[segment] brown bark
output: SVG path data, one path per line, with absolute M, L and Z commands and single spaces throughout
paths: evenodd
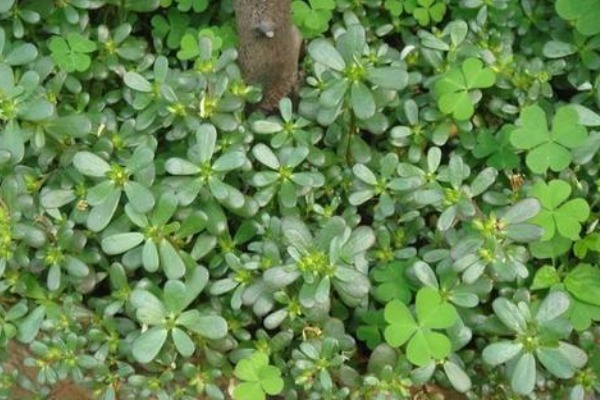
M 291 0 L 234 0 L 234 7 L 236 15 L 236 23 L 239 39 L 239 63 L 241 67 L 243 76 L 247 83 L 262 86 L 263 90 L 263 98 L 259 106 L 262 110 L 269 111 L 277 107 L 281 98 L 291 94 L 298 79 L 298 61 L 302 39 L 298 29 L 293 25 L 291 15 Z

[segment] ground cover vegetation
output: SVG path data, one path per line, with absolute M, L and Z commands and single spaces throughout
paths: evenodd
M 236 62 L 236 37 L 231 0 L 0 0 L 0 354 L 6 356 L 15 343 L 28 347 L 22 366 L 36 368 L 34 376 L 0 363 L 0 398 L 10 398 L 19 387 L 35 398 L 44 398 L 58 381 L 68 380 L 84 387 L 97 399 L 264 399 L 271 396 L 289 399 L 400 399 L 427 395 L 428 387 L 447 388 L 471 398 L 504 399 L 523 398 L 584 400 L 600 392 L 600 235 L 597 231 L 599 209 L 600 87 L 600 2 L 596 0 L 293 0 L 293 18 L 306 40 L 296 104 L 284 98 L 274 116 L 245 111 L 259 100 L 261 89 L 245 85 Z

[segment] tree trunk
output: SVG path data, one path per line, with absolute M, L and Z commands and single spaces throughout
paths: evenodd
M 234 0 L 234 6 L 236 17 L 236 25 L 239 38 L 239 61 L 244 79 L 250 84 L 261 86 L 263 90 L 263 97 L 259 107 L 267 112 L 276 108 L 281 98 L 291 94 L 296 84 L 298 77 L 298 61 L 302 39 L 298 29 L 293 25 L 291 15 L 291 0 Z

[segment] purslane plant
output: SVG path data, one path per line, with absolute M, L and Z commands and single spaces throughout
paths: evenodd
M 0 398 L 62 397 L 65 388 L 103 400 L 143 398 L 223 400 L 227 398 L 258 400 L 271 396 L 294 399 L 396 399 L 462 392 L 467 398 L 592 398 L 600 393 L 599 215 L 600 67 L 597 1 L 419 0 L 292 0 L 292 17 L 305 37 L 296 90 L 269 115 L 256 109 L 262 90 L 245 82 L 238 63 L 232 1 L 182 0 L 0 0 Z

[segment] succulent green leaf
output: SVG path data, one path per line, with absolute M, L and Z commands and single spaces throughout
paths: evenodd
M 536 357 L 545 368 L 553 375 L 562 379 L 569 379 L 574 375 L 575 371 L 574 367 L 570 363 L 568 359 L 561 353 L 559 349 L 555 348 L 542 347 L 536 350 Z
M 185 308 L 186 304 L 186 295 L 187 289 L 184 283 L 180 281 L 176 280 L 168 280 L 165 284 L 164 289 L 164 293 L 163 297 L 165 309 L 169 312 L 174 314 L 178 314 Z
M 443 363 L 443 368 L 452 386 L 460 393 L 464 393 L 470 390 L 472 386 L 472 383 L 470 378 L 464 370 L 460 366 L 455 363 L 451 361 L 447 361 Z
M 552 291 L 545 297 L 537 311 L 535 319 L 541 324 L 545 324 L 550 322 L 561 316 L 563 314 L 569 309 L 570 304 L 570 300 L 568 295 L 561 291 Z
M 124 190 L 127 197 L 130 203 L 133 207 L 137 211 L 141 213 L 147 213 L 153 208 L 155 204 L 155 200 L 153 195 L 151 191 L 147 188 L 141 184 L 135 181 L 128 181 L 124 186 Z
M 332 44 L 328 40 L 322 39 L 316 39 L 309 44 L 308 49 L 309 55 L 317 62 L 327 67 L 340 72 L 346 67 L 346 63 L 340 54 Z
M 100 232 L 109 224 L 116 211 L 121 195 L 121 190 L 114 188 L 112 188 L 102 202 L 93 208 L 90 212 L 87 219 L 87 225 L 90 230 L 94 232 Z
M 533 390 L 535 385 L 536 373 L 536 364 L 534 355 L 530 353 L 523 353 L 517 362 L 512 374 L 511 385 L 514 391 L 522 395 L 529 395 Z
M 524 346 L 520 343 L 517 343 L 505 341 L 494 343 L 489 345 L 483 350 L 482 355 L 484 361 L 489 365 L 494 366 L 505 363 L 517 356 L 522 350 Z
M 46 316 L 46 310 L 44 306 L 37 306 L 20 321 L 18 325 L 18 334 L 17 338 L 20 342 L 25 343 L 30 343 L 34 340 L 38 333 L 42 323 Z
M 104 160 L 95 154 L 94 153 L 82 151 L 75 154 L 73 161 L 74 166 L 83 174 L 88 176 L 95 177 L 104 177 L 110 170 L 110 165 Z
M 500 320 L 508 327 L 512 330 L 518 333 L 524 333 L 527 327 L 527 323 L 524 317 L 521 312 L 515 304 L 505 298 L 497 298 L 492 304 L 494 311 Z
M 403 69 L 395 67 L 382 67 L 378 68 L 368 69 L 366 78 L 373 84 L 384 89 L 395 90 L 402 90 L 407 86 L 408 80 L 408 73 Z
M 141 92 L 148 93 L 153 90 L 152 84 L 144 77 L 140 74 L 136 72 L 126 72 L 124 76 L 124 81 L 127 86 L 132 89 Z
M 179 324 L 207 339 L 214 340 L 221 339 L 226 336 L 228 329 L 227 322 L 221 316 L 213 315 L 202 315 L 196 310 L 191 310 L 183 313 L 178 317 L 177 322 Z
M 366 119 L 370 118 L 374 115 L 376 111 L 376 107 L 375 100 L 372 93 L 369 89 L 363 82 L 357 82 L 351 85 L 351 102 L 354 112 L 359 119 Z
M 182 330 L 178 328 L 173 328 L 171 331 L 172 340 L 178 352 L 184 357 L 190 357 L 194 354 L 195 350 L 195 345 L 191 338 Z
M 186 268 L 184 263 L 181 257 L 178 252 L 173 246 L 166 238 L 160 241 L 158 249 L 159 249 L 160 258 L 162 267 L 168 279 L 178 279 L 182 277 L 185 273 Z
M 155 359 L 162 348 L 167 338 L 168 330 L 161 327 L 153 327 L 143 333 L 134 340 L 132 347 L 132 355 L 139 363 L 148 363 Z

